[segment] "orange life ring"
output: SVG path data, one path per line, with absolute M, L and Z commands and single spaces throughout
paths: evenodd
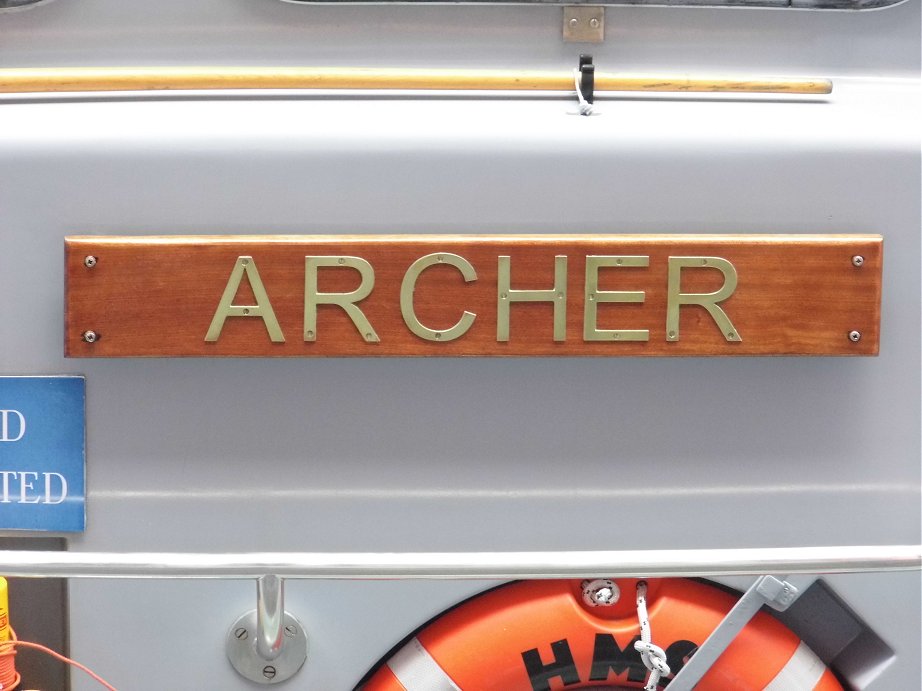
M 363 691 L 550 691 L 602 687 L 643 688 L 648 672 L 633 644 L 640 639 L 635 596 L 637 579 L 617 579 L 621 598 L 611 606 L 591 607 L 584 600 L 579 580 L 521 581 L 479 595 L 432 621 L 381 666 L 363 687 Z M 696 691 L 843 691 L 835 676 L 791 630 L 763 611 L 749 622 L 696 687 Z M 735 598 L 717 587 L 686 579 L 649 579 L 647 601 L 653 643 L 664 649 L 672 672 L 659 683 L 664 688 L 734 605 Z

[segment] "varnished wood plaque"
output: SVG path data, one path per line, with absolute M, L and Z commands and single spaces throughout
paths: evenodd
M 605 356 L 872 355 L 878 354 L 882 267 L 882 237 L 873 235 L 719 235 L 441 236 L 231 236 L 67 237 L 65 351 L 68 357 L 543 356 Z

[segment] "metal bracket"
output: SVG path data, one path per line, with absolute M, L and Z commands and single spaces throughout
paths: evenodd
M 264 684 L 274 684 L 287 680 L 300 670 L 307 658 L 308 645 L 306 633 L 300 622 L 292 615 L 284 611 L 284 580 L 276 576 L 270 575 L 257 578 L 257 609 L 245 613 L 236 620 L 228 632 L 225 647 L 229 661 L 238 673 L 251 681 Z
M 669 684 L 670 691 L 691 691 L 763 605 L 767 605 L 778 611 L 786 611 L 817 578 L 814 574 L 800 578 L 781 579 L 768 575 L 758 578 L 734 606 Z
M 579 93 L 588 104 L 594 103 L 595 75 L 595 68 L 592 55 L 586 54 L 580 54 L 578 63 L 579 83 Z
M 568 5 L 563 7 L 563 38 L 565 42 L 600 43 L 604 41 L 604 7 L 598 6 L 574 5 Z

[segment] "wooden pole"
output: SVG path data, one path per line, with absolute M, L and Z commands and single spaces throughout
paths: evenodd
M 342 68 L 261 67 L 82 67 L 78 68 L 20 68 L 0 69 L 0 93 L 99 92 L 122 91 L 229 90 L 431 90 L 575 91 L 573 73 L 554 71 Z M 833 89 L 830 80 L 788 78 L 760 79 L 706 77 L 702 78 L 626 75 L 595 73 L 595 90 L 605 92 L 718 92 L 751 93 L 827 94 Z

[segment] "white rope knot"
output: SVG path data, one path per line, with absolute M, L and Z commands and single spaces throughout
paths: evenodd
M 645 687 L 645 691 L 655 691 L 661 678 L 670 674 L 670 668 L 666 661 L 666 654 L 663 649 L 650 642 L 637 641 L 634 645 L 635 650 L 639 652 L 642 660 L 644 664 L 650 672 L 650 676 Z
M 591 115 L 593 111 L 593 106 L 585 98 L 581 90 L 581 75 L 579 69 L 574 69 L 575 81 L 575 88 L 579 104 L 579 114 L 585 116 Z
M 643 691 L 655 691 L 661 678 L 670 674 L 670 670 L 664 650 L 652 643 L 652 637 L 646 604 L 647 584 L 643 580 L 637 583 L 637 610 L 641 633 L 641 640 L 634 643 L 635 650 L 640 653 L 644 665 L 651 672 Z

